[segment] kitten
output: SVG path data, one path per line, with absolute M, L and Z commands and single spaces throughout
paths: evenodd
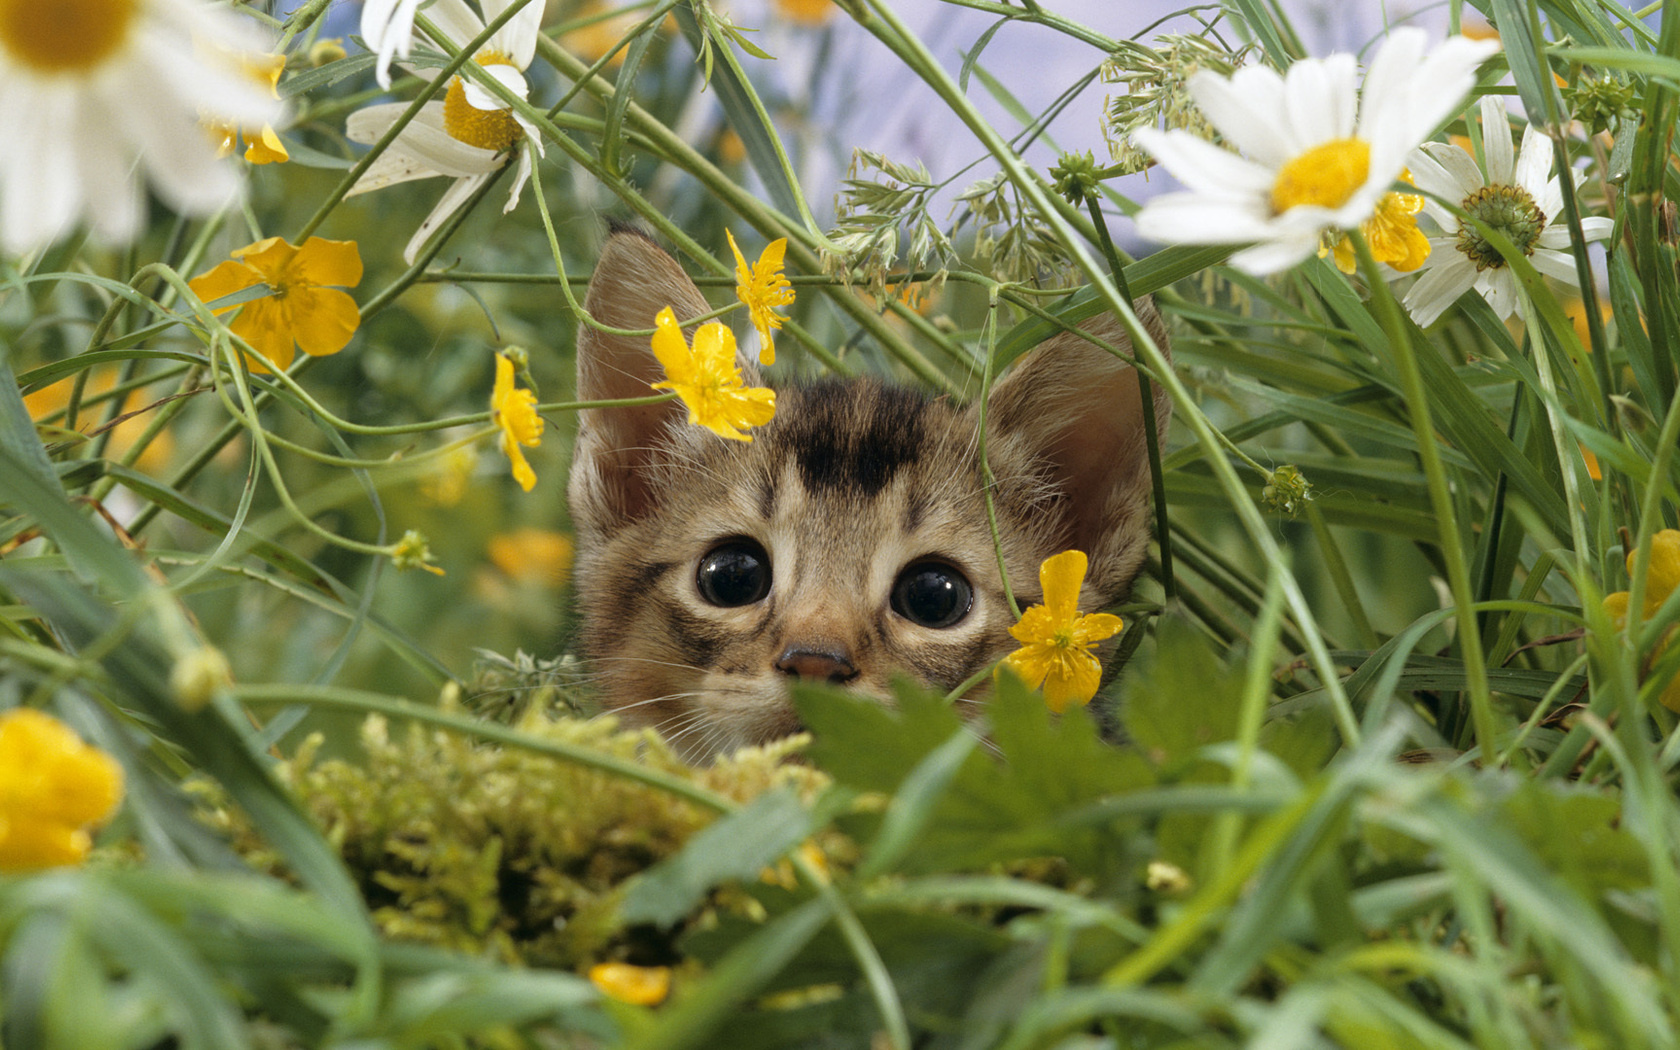
M 938 690 L 949 690 L 1016 647 L 986 511 L 978 450 L 978 409 L 872 379 L 827 379 L 777 391 L 776 417 L 747 443 L 726 440 L 689 423 L 681 403 L 582 411 L 568 494 L 577 530 L 577 589 L 583 613 L 582 649 L 601 685 L 603 703 L 630 724 L 654 726 L 691 762 L 799 731 L 785 688 L 796 676 L 831 681 L 885 699 L 892 675 L 905 672 Z M 1094 611 L 1124 597 L 1146 554 L 1150 481 L 1136 372 L 1114 356 L 1067 332 L 1024 355 L 993 388 L 986 425 L 1000 542 L 1020 607 L 1038 600 L 1041 560 L 1072 547 L 1090 555 L 1080 608 Z M 609 328 L 648 329 L 667 304 L 680 319 L 703 315 L 710 307 L 675 261 L 643 234 L 620 228 L 606 242 L 587 294 L 586 309 Z M 644 397 L 662 374 L 646 337 L 613 337 L 580 325 L 577 351 L 580 399 Z M 1118 320 L 1105 314 L 1086 327 L 1120 347 L 1129 345 Z M 1151 302 L 1137 307 L 1156 344 L 1166 347 L 1165 329 Z M 1157 429 L 1165 434 L 1171 403 L 1156 389 Z M 761 385 L 754 362 L 740 361 L 748 385 Z

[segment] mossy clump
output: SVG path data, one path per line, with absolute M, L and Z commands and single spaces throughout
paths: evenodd
M 363 761 L 318 760 L 318 733 L 276 768 L 345 859 L 382 931 L 388 936 L 531 965 L 575 969 L 602 958 L 659 954 L 659 944 L 631 943 L 615 908 L 625 881 L 672 853 L 717 816 L 712 810 L 637 780 L 517 747 L 490 744 L 455 733 L 415 725 L 394 734 L 383 716 L 371 715 L 362 726 Z M 800 738 L 737 753 L 703 769 L 686 766 L 652 731 L 621 731 L 610 717 L 587 720 L 530 713 L 515 727 L 533 740 L 585 748 L 679 777 L 736 801 L 746 801 L 775 786 L 788 785 L 811 798 L 828 780 L 809 766 L 785 762 Z M 237 848 L 256 865 L 280 871 L 280 865 L 243 817 L 211 799 L 213 818 L 229 830 Z

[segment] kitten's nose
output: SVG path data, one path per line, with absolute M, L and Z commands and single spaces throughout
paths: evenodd
M 775 664 L 776 668 L 784 673 L 804 678 L 824 680 L 838 684 L 847 682 L 857 677 L 859 673 L 846 652 L 836 649 L 806 648 L 790 646 L 781 655 Z

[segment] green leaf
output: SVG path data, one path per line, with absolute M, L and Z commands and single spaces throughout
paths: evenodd
M 53 488 L 58 488 L 57 475 L 42 445 L 21 395 L 20 387 L 6 356 L 0 354 L 0 452 L 8 456 L 9 462 L 0 462 L 0 472 L 8 475 L 13 470 L 28 471 L 35 479 Z
M 1651 885 L 1649 858 L 1638 840 L 1622 824 L 1622 799 L 1600 788 L 1554 780 L 1523 779 L 1497 809 L 1503 823 L 1521 837 L 1544 863 L 1588 899 L 1599 899 L 1607 891 L 1632 890 Z
M 1240 668 L 1228 666 L 1214 654 L 1204 638 L 1182 618 L 1167 616 L 1157 621 L 1155 653 L 1133 662 L 1125 687 L 1121 716 L 1129 737 L 1159 766 L 1169 767 L 1211 744 L 1236 739 L 1244 677 Z
M 1005 25 L 1014 20 L 1014 15 L 1008 15 L 991 24 L 981 35 L 970 50 L 963 54 L 963 59 L 958 76 L 959 89 L 966 94 L 968 88 L 968 81 L 974 70 L 975 64 L 996 33 Z
M 811 834 L 811 816 L 792 790 L 783 788 L 764 793 L 747 806 L 714 822 L 692 837 L 682 850 L 640 875 L 630 887 L 619 914 L 627 924 L 652 923 L 661 926 L 672 925 L 693 911 L 714 887 L 726 881 L 753 881 L 765 868 Z
M 773 139 L 775 131 L 761 120 L 752 101 L 752 89 L 738 73 L 733 61 L 723 61 L 711 69 L 709 83 L 725 113 L 729 127 L 740 136 L 748 160 L 777 209 L 787 216 L 800 216 L 799 193 L 783 166 Z M 673 7 L 672 14 L 684 36 L 699 54 L 706 43 L 703 31 L 687 3 Z

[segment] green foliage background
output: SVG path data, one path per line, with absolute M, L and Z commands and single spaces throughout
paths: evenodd
M 488 435 L 455 503 L 437 493 L 446 443 L 486 431 L 492 349 L 522 345 L 544 403 L 562 407 L 571 390 L 573 325 L 557 282 L 585 282 L 604 214 L 634 218 L 670 242 L 720 306 L 733 295 L 724 236 L 786 237 L 799 299 L 778 346 L 790 373 L 874 372 L 965 394 L 1049 332 L 1106 309 L 1130 316 L 1096 221 L 1135 206 L 1103 180 L 1089 209 L 1065 202 L 975 110 L 963 88 L 1009 93 L 988 71 L 982 38 L 961 69 L 942 69 L 882 0 L 840 4 L 984 142 L 1001 180 L 973 188 L 949 223 L 926 212 L 935 188 L 910 158 L 859 157 L 836 229 L 817 227 L 783 157 L 782 100 L 759 95 L 751 43 L 702 2 L 636 4 L 620 64 L 579 59 L 559 43 L 594 17 L 563 6 L 532 68 L 549 156 L 523 207 L 503 217 L 499 183 L 411 268 L 398 246 L 433 201 L 424 183 L 343 204 L 345 114 L 376 97 L 366 55 L 307 62 L 326 4 L 307 4 L 290 22 L 293 163 L 254 170 L 245 206 L 202 223 L 164 215 L 124 251 L 72 240 L 0 268 L 0 706 L 43 705 L 124 763 L 129 796 L 94 860 L 81 869 L 0 876 L 0 1042 L 20 1048 L 322 1046 L 1552 1047 L 1677 1045 L 1680 950 L 1676 718 L 1657 698 L 1680 662 L 1662 643 L 1680 615 L 1673 597 L 1629 637 L 1601 609 L 1680 505 L 1674 134 L 1680 74 L 1680 17 L 1585 0 L 1488 0 L 1449 8 L 1493 23 L 1505 49 L 1483 69 L 1484 90 L 1505 81 L 1588 173 L 1575 207 L 1618 220 L 1576 332 L 1559 291 L 1517 260 L 1534 317 L 1508 327 L 1473 295 L 1425 334 L 1381 285 L 1313 260 L 1265 282 L 1224 268 L 1225 248 L 1173 248 L 1117 264 L 1129 294 L 1153 293 L 1173 323 L 1175 434 L 1162 454 L 1167 542 L 1127 615 L 1126 669 L 1107 701 L 1128 742 L 1114 747 L 1086 711 L 1057 718 L 1004 682 L 980 738 L 943 701 L 905 688 L 895 710 L 813 688 L 797 700 L 816 737 L 795 766 L 774 749 L 691 771 L 648 738 L 588 722 L 587 671 L 563 660 L 570 600 L 548 580 L 489 562 L 491 540 L 523 527 L 565 530 L 563 407 L 533 456 L 539 487 L 519 493 Z M 324 410 L 381 432 L 334 425 L 287 385 L 247 376 L 261 413 L 242 421 L 205 386 L 226 336 L 180 285 L 257 237 L 306 231 L 362 244 L 362 329 L 347 351 L 291 370 Z M 114 391 L 89 380 L 72 401 L 78 419 L 158 421 L 140 445 L 75 434 L 22 398 L 98 367 L 118 370 Z M 1303 51 L 1273 4 L 1230 0 L 1221 31 L 1281 68 Z M 583 974 L 605 959 L 675 968 L 673 997 L 651 1009 L 610 1001 Z M 1567 123 L 1578 87 L 1605 76 L 1630 89 L 1599 139 Z M 1113 51 L 1122 45 L 1037 3 L 959 2 Z M 737 138 L 690 144 L 672 129 L 704 86 Z M 390 547 L 413 528 L 448 574 L 397 570 Z M 946 282 L 927 317 L 885 288 L 941 270 Z M 1311 482 L 1313 499 L 1282 506 L 1283 461 Z M 281 480 L 312 527 L 275 495 Z

